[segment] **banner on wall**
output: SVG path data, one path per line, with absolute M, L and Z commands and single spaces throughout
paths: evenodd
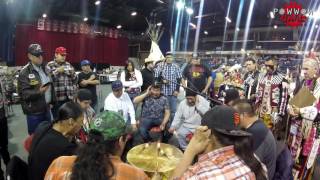
M 48 19 L 44 18 L 39 18 L 37 24 L 37 29 L 43 31 L 64 32 L 76 34 L 90 34 L 99 36 L 103 36 L 111 38 L 115 38 L 115 39 L 123 37 L 128 37 L 125 33 L 116 29 L 103 27 L 99 26 L 89 26 L 88 24 L 84 23 L 69 22 L 53 20 Z

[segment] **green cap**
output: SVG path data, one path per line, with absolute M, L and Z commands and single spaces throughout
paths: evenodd
M 104 137 L 105 140 L 115 140 L 119 138 L 121 136 L 129 132 L 129 128 L 126 127 L 126 123 L 122 116 L 118 113 L 113 111 L 105 111 L 100 114 L 100 115 L 96 117 L 94 121 L 91 122 L 90 126 L 90 130 L 96 130 L 102 133 Z

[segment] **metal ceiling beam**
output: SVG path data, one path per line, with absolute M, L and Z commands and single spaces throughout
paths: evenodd
M 293 28 L 287 27 L 279 27 L 276 29 L 275 29 L 272 27 L 258 27 L 256 28 L 250 28 L 250 33 L 269 32 L 267 31 L 272 32 L 272 31 L 281 32 L 289 32 L 293 30 L 291 29 Z M 214 36 L 210 37 L 206 37 L 202 39 L 203 44 L 204 42 L 208 42 L 221 41 L 223 39 L 222 36 Z M 228 34 L 232 34 L 234 33 L 234 29 L 230 30 L 229 29 L 226 33 L 226 34 L 230 35 Z M 243 32 L 243 29 L 241 29 L 240 32 Z M 297 31 L 298 30 L 294 30 L 292 31 Z

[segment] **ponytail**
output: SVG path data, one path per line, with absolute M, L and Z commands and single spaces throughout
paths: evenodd
M 257 160 L 252 149 L 252 142 L 250 138 L 251 137 L 238 137 L 236 138 L 235 139 L 234 148 L 235 154 L 239 156 L 251 170 L 252 171 L 253 171 L 255 175 L 257 180 L 266 180 L 265 174 L 262 167 L 261 163 Z
M 267 180 L 266 176 L 263 170 L 261 163 L 255 158 L 254 153 L 252 147 L 252 142 L 250 138 L 251 137 L 233 137 L 222 134 L 214 130 L 212 131 L 214 135 L 221 144 L 226 146 L 233 145 L 235 154 L 240 157 L 251 170 L 255 175 L 257 180 Z
M 115 145 L 106 144 L 104 140 L 103 136 L 100 132 L 90 130 L 88 138 L 88 142 L 78 151 L 78 155 L 76 159 L 73 167 L 71 176 L 71 180 L 86 180 L 90 179 L 99 180 L 108 180 L 114 176 L 115 172 L 114 168 L 110 159 L 111 152 Z

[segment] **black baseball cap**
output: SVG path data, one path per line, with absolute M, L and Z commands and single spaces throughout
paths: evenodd
M 197 96 L 196 90 L 191 89 L 190 91 L 190 89 L 186 89 L 185 91 L 186 93 L 185 97 L 186 95 L 186 97 L 191 96 Z
M 81 101 L 90 100 L 94 99 L 91 97 L 93 96 L 90 90 L 86 89 L 82 88 L 84 89 L 80 89 L 77 94 L 77 98 Z
M 30 44 L 27 51 L 29 51 L 27 52 L 35 56 L 39 56 L 43 54 L 44 53 L 42 49 L 41 45 L 37 44 Z
M 230 136 L 238 137 L 251 136 L 251 134 L 245 131 L 241 130 L 239 126 L 238 126 L 240 119 L 240 115 L 232 108 L 228 106 L 224 105 L 218 105 L 220 106 L 216 106 L 204 114 L 201 124 L 203 126 L 207 126 L 209 129 L 217 131 L 220 133 Z

